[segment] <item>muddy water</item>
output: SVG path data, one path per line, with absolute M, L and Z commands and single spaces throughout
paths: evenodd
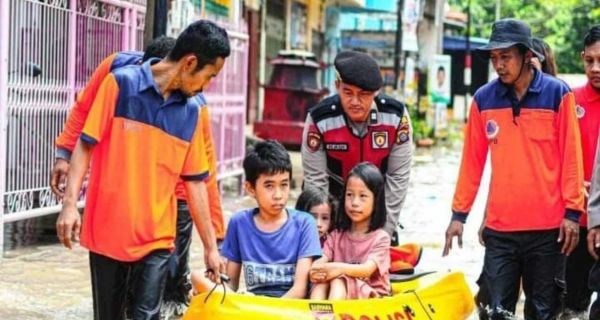
M 92 319 L 92 304 L 87 251 L 79 247 L 68 251 L 56 243 L 54 227 L 55 216 L 49 216 L 42 221 L 24 222 L 20 225 L 11 226 L 6 236 L 7 250 L 0 266 L 0 319 L 18 319 L 22 320 L 55 319 L 67 320 Z M 420 151 L 415 157 L 408 197 L 400 217 L 404 228 L 401 234 L 402 241 L 419 242 L 426 247 L 419 267 L 424 270 L 444 270 L 451 269 L 464 271 L 473 290 L 480 270 L 484 249 L 477 243 L 477 230 L 481 221 L 488 180 L 484 179 L 479 196 L 465 229 L 464 249 L 455 249 L 448 258 L 441 258 L 445 230 L 450 218 L 450 206 L 460 158 L 459 152 L 442 149 Z M 233 212 L 255 205 L 253 199 L 239 196 L 230 192 L 224 199 L 225 214 L 230 217 Z M 202 269 L 202 256 L 201 243 L 196 236 L 191 251 L 192 269 Z M 301 181 L 300 156 L 293 152 L 294 179 Z M 289 204 L 293 206 L 299 191 L 293 190 Z

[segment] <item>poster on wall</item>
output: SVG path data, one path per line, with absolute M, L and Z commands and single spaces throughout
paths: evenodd
M 405 61 L 405 72 L 404 87 L 404 91 L 405 103 L 412 105 L 416 104 L 417 100 L 417 93 L 418 95 L 417 88 L 418 80 L 415 75 L 416 62 L 414 58 L 408 56 Z
M 417 31 L 418 23 L 420 15 L 420 0 L 404 0 L 403 14 L 402 19 L 403 24 L 402 45 L 402 51 L 416 52 L 419 50 L 418 45 L 417 35 Z
M 447 107 L 451 99 L 450 85 L 451 73 L 451 57 L 448 55 L 435 55 L 429 69 L 428 85 L 429 99 L 435 111 L 435 124 L 434 122 L 435 134 L 438 137 L 442 137 L 446 135 L 447 131 Z
M 306 49 L 307 45 L 306 41 L 307 31 L 306 27 L 307 25 L 307 9 L 306 5 L 297 2 L 293 2 L 291 11 L 292 15 L 291 21 L 290 42 L 292 49 Z

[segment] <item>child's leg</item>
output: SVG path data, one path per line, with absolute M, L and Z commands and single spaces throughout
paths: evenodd
M 329 283 L 313 283 L 312 286 L 311 294 L 310 295 L 310 299 L 315 300 L 326 300 L 329 288 Z
M 345 300 L 347 296 L 347 292 L 346 281 L 342 278 L 338 278 L 331 280 L 330 285 L 329 296 L 329 300 Z
M 205 276 L 204 272 L 200 271 L 192 271 L 191 276 L 191 280 L 193 287 L 194 292 L 197 293 L 202 293 L 210 291 L 215 285 L 215 283 L 213 282 Z M 222 291 L 222 286 L 219 286 L 216 290 Z

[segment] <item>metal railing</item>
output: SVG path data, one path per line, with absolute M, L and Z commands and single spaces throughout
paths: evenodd
M 218 170 L 219 179 L 228 177 L 243 176 L 243 169 L 242 165 L 245 154 L 245 127 L 247 103 L 248 55 L 249 38 L 244 25 L 238 27 L 220 23 L 228 31 L 231 47 L 231 54 L 218 77 L 214 80 L 206 91 L 206 98 L 210 108 L 214 138 L 217 151 L 217 158 L 219 159 Z
M 49 189 L 49 177 L 54 158 L 54 139 L 62 128 L 76 92 L 82 88 L 98 64 L 107 56 L 117 51 L 142 49 L 145 0 L 0 0 L 0 209 L 0 254 L 3 246 L 3 224 L 56 212 L 60 209 L 58 202 Z
M 3 224 L 58 212 L 61 206 L 49 189 L 50 170 L 54 161 L 54 139 L 62 128 L 75 95 L 85 84 L 99 63 L 107 56 L 117 51 L 143 49 L 143 37 L 146 0 L 0 0 L 0 209 L 0 258 L 3 246 Z M 229 31 L 232 52 L 222 71 L 205 93 L 211 112 L 215 145 L 219 162 L 218 173 L 219 179 L 230 177 L 243 177 L 242 163 L 245 152 L 245 139 L 244 132 L 246 113 L 248 38 L 244 23 L 229 25 L 224 22 L 218 22 Z M 86 188 L 84 184 L 81 196 L 82 201 Z

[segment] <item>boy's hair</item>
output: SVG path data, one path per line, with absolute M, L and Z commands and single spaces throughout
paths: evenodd
M 345 183 L 341 201 L 336 219 L 336 229 L 343 231 L 347 231 L 351 229 L 352 222 L 345 212 L 345 205 L 346 189 L 348 181 L 351 177 L 355 177 L 361 179 L 374 196 L 373 211 L 371 217 L 369 227 L 369 232 L 385 227 L 387 212 L 385 202 L 385 180 L 379 169 L 374 165 L 368 162 L 363 162 L 356 165 L 350 172 Z
M 206 64 L 214 64 L 217 58 L 227 58 L 230 54 L 230 45 L 228 36 L 226 31 L 214 23 L 206 20 L 199 20 L 186 27 L 177 39 L 174 47 L 168 55 L 168 59 L 172 61 L 178 61 L 188 54 L 194 54 L 198 60 L 196 71 L 201 70 Z
M 160 36 L 160 37 L 153 39 L 147 46 L 144 51 L 144 54 L 142 59 L 143 63 L 151 58 L 158 58 L 162 59 L 166 57 L 173 48 L 174 48 L 176 40 L 174 38 L 165 36 Z
M 589 46 L 593 45 L 595 42 L 600 41 L 600 25 L 595 25 L 590 28 L 586 34 L 584 38 L 584 49 Z
M 243 164 L 246 181 L 248 182 L 254 187 L 260 175 L 271 175 L 279 173 L 289 173 L 290 180 L 292 176 L 292 166 L 289 154 L 282 144 L 274 140 L 266 140 L 257 143 L 247 154 L 244 159 Z
M 295 209 L 298 210 L 310 213 L 310 209 L 316 206 L 323 204 L 327 204 L 330 208 L 332 218 L 336 215 L 336 202 L 332 196 L 326 192 L 320 189 L 313 187 L 306 187 L 302 192 L 298 198 L 296 204 Z M 329 229 L 332 229 L 334 223 L 331 223 Z

